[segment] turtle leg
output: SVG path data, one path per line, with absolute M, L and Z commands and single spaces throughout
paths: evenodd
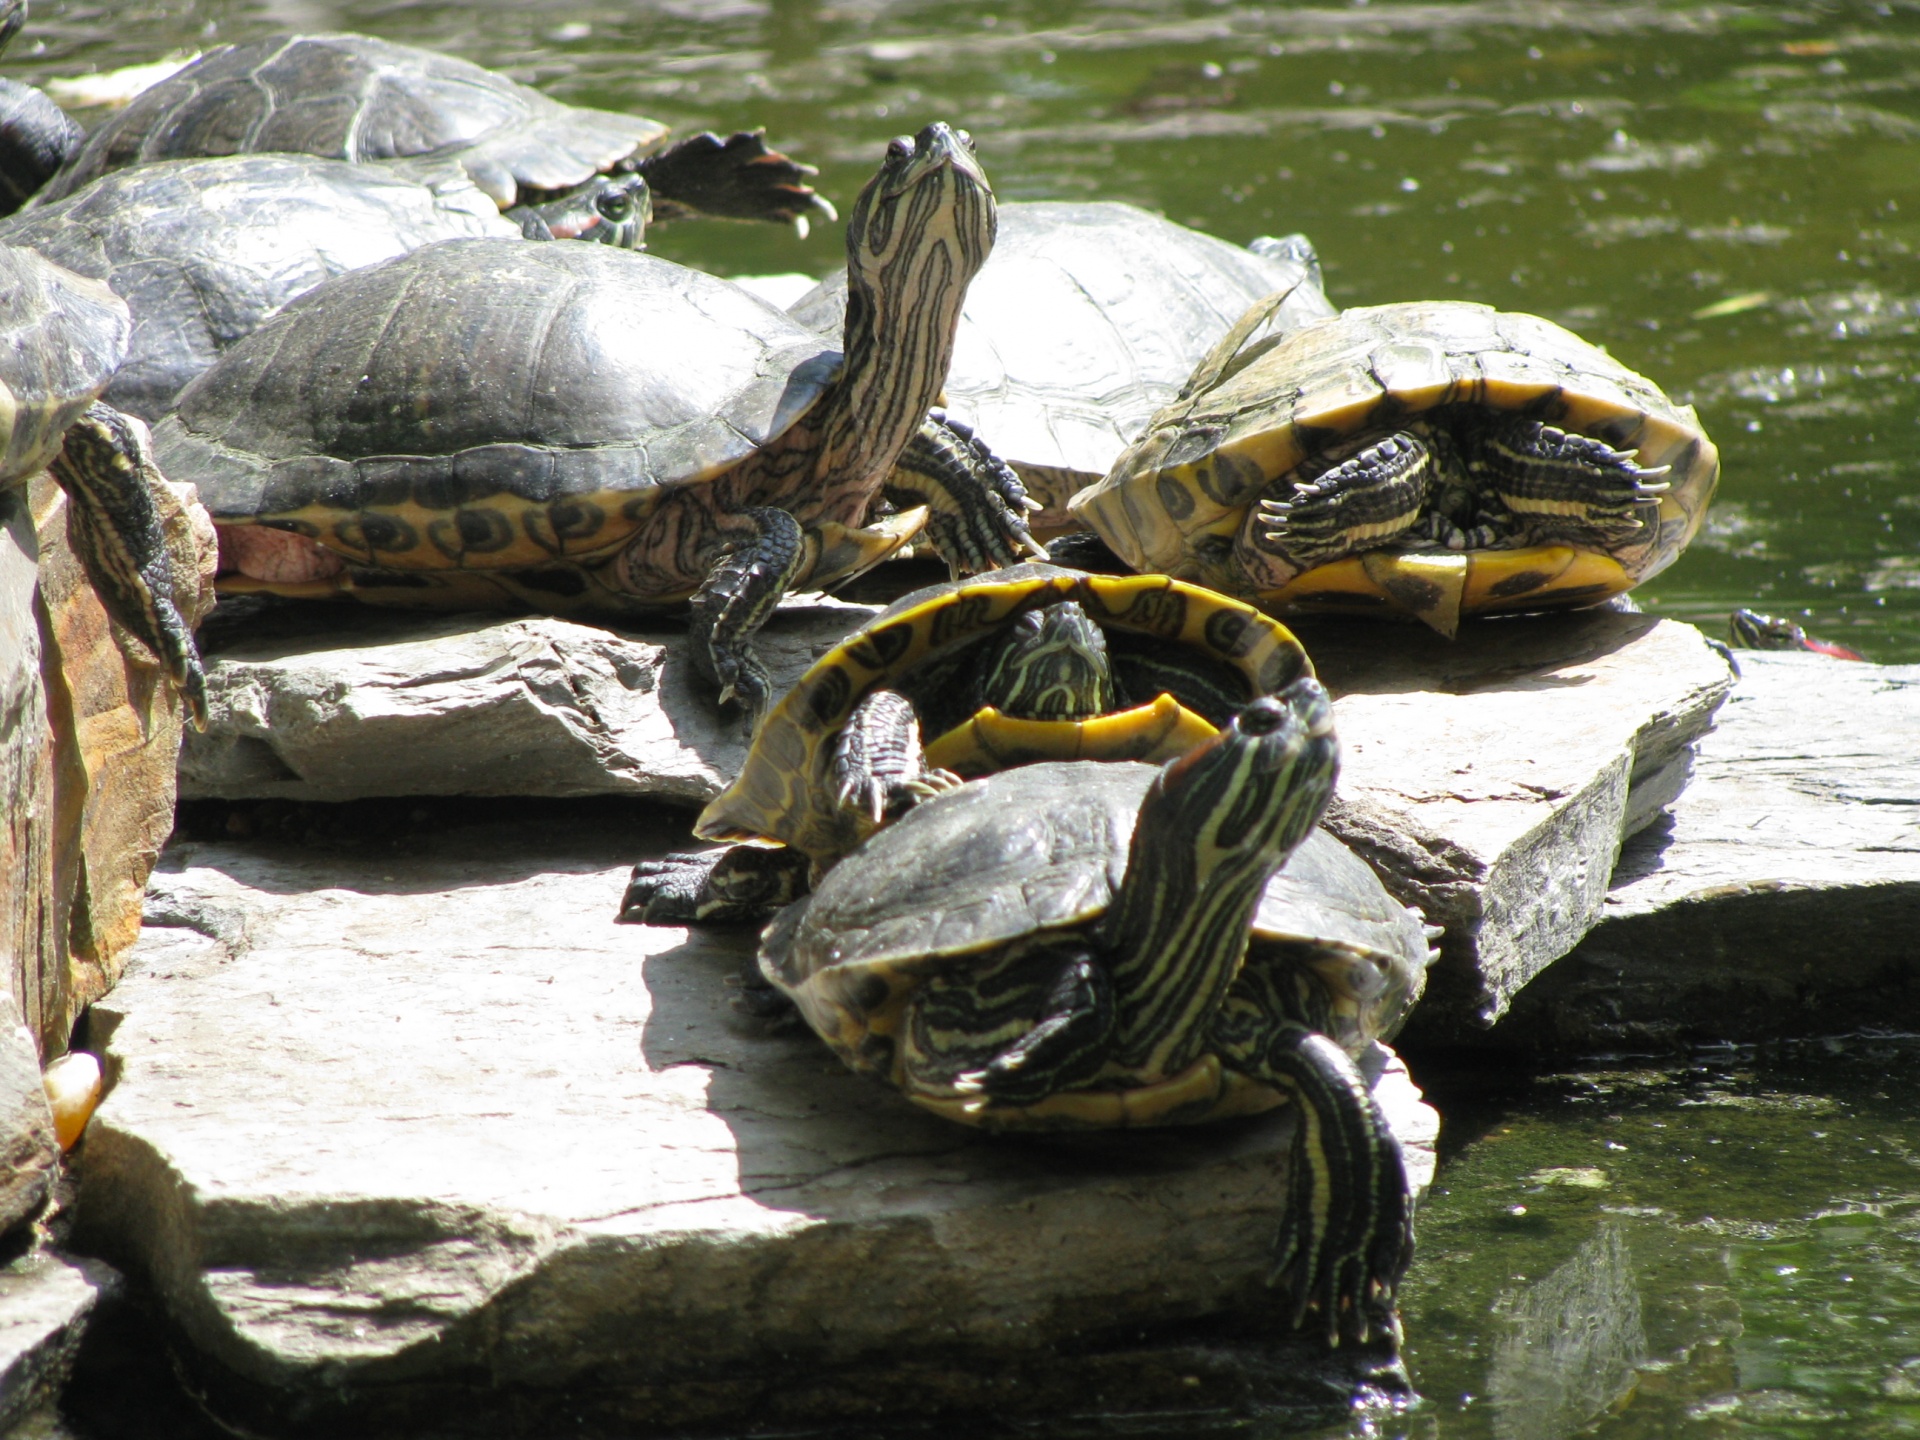
M 662 925 L 685 924 L 763 923 L 773 912 L 804 894 L 808 890 L 809 864 L 805 856 L 785 847 L 734 845 L 697 852 L 670 853 L 658 859 L 641 861 L 633 867 L 617 918 L 619 922 Z
M 838 217 L 832 205 L 805 182 L 818 171 L 768 147 L 761 129 L 720 137 L 708 131 L 681 140 L 639 162 L 637 168 L 653 191 L 654 219 L 662 221 L 700 216 L 793 224 L 804 239 L 810 220 L 832 221 Z
M 1017 475 L 968 427 L 934 410 L 905 446 L 882 490 L 886 498 L 900 508 L 927 505 L 926 532 L 956 577 L 1001 568 L 1029 558 L 1045 560 L 1048 554 L 1028 533 L 1026 514 L 1041 508 L 1028 497 Z
M 1416 525 L 1447 460 L 1443 446 L 1432 437 L 1405 431 L 1387 435 L 1317 473 L 1296 469 L 1275 487 L 1282 492 L 1260 501 L 1250 524 L 1253 547 L 1279 556 L 1301 570 L 1391 542 Z
M 66 432 L 62 449 L 49 468 L 68 498 L 76 553 L 108 613 L 147 648 L 166 669 L 198 729 L 206 722 L 206 680 L 191 629 L 175 604 L 175 577 L 166 538 L 150 486 L 162 483 L 151 456 L 145 425 L 97 401 Z
M 770 677 L 750 649 L 749 642 L 789 589 L 814 568 L 803 528 L 789 513 L 778 509 L 756 508 L 743 511 L 733 522 L 741 533 L 690 600 L 690 650 L 696 669 L 719 689 L 718 703 L 737 702 L 751 725 L 756 725 L 767 704 L 772 686 Z
M 1290 1156 L 1288 1200 L 1269 1281 L 1285 1295 L 1296 1328 L 1316 1311 L 1330 1344 L 1398 1336 L 1395 1296 L 1412 1254 L 1412 1203 L 1400 1148 L 1362 1075 L 1343 1049 L 1325 1035 L 1278 1014 L 1271 999 L 1253 1005 L 1228 1003 L 1215 1023 L 1222 1061 L 1231 1068 L 1276 1086 L 1294 1102 L 1299 1118 Z
M 918 719 L 909 700 L 898 692 L 882 689 L 868 694 L 854 708 L 836 740 L 830 762 L 838 803 L 865 816 L 875 826 L 922 800 L 964 783 L 949 771 L 926 768 Z
M 1512 513 L 1531 523 L 1541 538 L 1593 539 L 1601 543 L 1629 538 L 1642 528 L 1649 510 L 1669 486 L 1659 478 L 1668 467 L 1649 469 L 1636 465 L 1633 452 L 1616 450 L 1593 437 L 1567 432 L 1522 416 L 1509 416 L 1484 427 L 1468 450 L 1468 466 Z

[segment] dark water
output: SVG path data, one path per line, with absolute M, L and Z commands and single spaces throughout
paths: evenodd
M 1736 603 L 1785 611 L 1883 661 L 1920 661 L 1920 408 L 1920 6 L 1913 4 L 1466 3 L 1263 6 L 1153 0 L 1065 3 L 697 0 L 652 4 L 166 2 L 39 5 L 7 68 L 35 80 L 289 28 L 352 28 L 451 50 L 581 103 L 642 110 L 683 126 L 766 125 L 774 142 L 821 168 L 820 188 L 845 207 L 890 135 L 940 117 L 969 127 L 1002 197 L 1127 199 L 1234 240 L 1302 229 L 1319 244 L 1333 297 L 1343 305 L 1448 295 L 1539 312 L 1581 331 L 1697 407 L 1724 455 L 1725 477 L 1705 533 L 1676 567 L 1639 594 L 1650 607 L 1717 626 Z M 1497 1439 L 1920 1435 L 1920 1119 L 1909 1080 L 1920 1051 L 1710 1065 L 1680 1075 L 1618 1067 L 1488 1091 L 1485 1077 L 1439 1077 L 1450 1150 L 1406 1295 L 1411 1362 L 1428 1403 L 1409 1416 L 1358 1422 L 1337 1432 Z M 726 273 L 833 269 L 840 237 L 828 226 L 803 243 L 772 229 L 702 226 L 657 233 L 656 251 Z M 1243 1433 L 1280 1439 L 1285 1425 L 1248 1419 Z

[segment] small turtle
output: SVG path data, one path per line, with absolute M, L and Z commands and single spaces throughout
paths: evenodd
M 152 461 L 145 425 L 97 400 L 127 348 L 130 325 L 126 304 L 97 281 L 72 274 L 30 250 L 0 245 L 0 424 L 0 508 L 19 506 L 25 483 L 46 468 L 66 493 L 73 550 L 109 614 L 156 657 L 178 689 L 195 724 L 205 725 L 205 680 L 190 628 L 175 603 L 176 579 L 152 489 L 164 482 Z
M 152 422 L 170 410 L 179 391 L 233 344 L 294 298 L 327 278 L 445 239 L 460 237 L 592 238 L 616 245 L 636 246 L 644 233 L 648 202 L 643 178 L 595 177 L 564 197 L 502 216 L 494 203 L 449 162 L 424 162 L 384 168 L 278 154 L 164 162 L 108 174 L 71 197 L 0 221 L 0 242 L 29 247 L 79 274 L 104 281 L 129 303 L 134 326 L 130 352 L 106 391 L 108 403 Z
M 1159 576 L 1104 576 L 1031 562 L 907 594 L 818 659 L 766 717 L 738 777 L 698 817 L 695 835 L 745 844 L 639 862 L 622 903 L 622 919 L 651 923 L 760 921 L 894 814 L 964 779 L 1047 759 L 1165 760 L 1209 738 L 1245 703 L 1313 672 L 1293 634 L 1251 606 L 1197 586 Z
M 284 151 L 359 163 L 431 155 L 456 160 L 501 209 L 548 199 L 609 170 L 639 171 L 652 189 L 656 219 L 698 215 L 791 223 L 804 230 L 808 218 L 834 218 L 833 208 L 804 182 L 814 171 L 767 147 L 759 130 L 722 138 L 704 132 L 667 145 L 667 126 L 646 118 L 566 105 L 469 62 L 359 34 L 279 35 L 217 48 L 141 94 L 97 129 L 36 197 L 42 202 L 57 199 L 113 170 L 162 159 Z
M 1810 637 L 1800 625 L 1788 618 L 1768 615 L 1745 608 L 1738 608 L 1731 613 L 1729 620 L 1729 641 L 1734 648 L 1773 651 L 1801 651 L 1820 654 L 1847 661 L 1864 662 L 1866 657 L 1846 646 Z
M 1338 755 L 1325 690 L 1306 677 L 1243 708 L 1211 741 L 1159 769 L 1138 763 L 1048 762 L 989 777 L 928 800 L 868 839 L 766 929 L 758 969 L 851 1068 L 889 1081 L 918 1104 L 954 1120 L 994 1130 L 1055 1130 L 1192 1123 L 1295 1103 L 1302 1114 L 1291 1152 L 1288 1199 L 1272 1270 L 1295 1326 L 1313 1320 L 1330 1341 L 1398 1338 L 1393 1297 L 1411 1252 L 1411 1203 L 1400 1151 L 1352 1057 L 1398 1028 L 1422 989 L 1429 952 L 1421 919 L 1389 897 L 1363 861 L 1314 827 L 1332 791 Z
M 1042 508 L 1032 523 L 1041 534 L 1073 525 L 1066 503 L 1076 491 L 1100 479 L 1158 410 L 1172 400 L 1210 348 L 1253 303 L 1270 294 L 1286 292 L 1266 328 L 1277 335 L 1334 312 L 1321 287 L 1319 261 L 1306 237 L 1260 238 L 1244 249 L 1120 202 L 1018 202 L 1004 205 L 994 254 L 968 291 L 945 390 L 946 415 L 971 426 L 1016 473 Z M 835 275 L 795 302 L 789 312 L 811 328 L 836 331 L 845 307 L 845 283 Z
M 0 216 L 15 212 L 77 153 L 84 141 L 85 131 L 40 89 L 17 81 L 0 77 Z M 28 0 L 0 0 L 0 53 L 4 51 L 27 20 Z
M 1719 457 L 1691 411 L 1587 342 L 1543 319 L 1464 302 L 1411 303 L 1352 309 L 1276 340 L 1258 338 L 1270 301 L 1251 309 L 1197 369 L 1181 399 L 1164 409 L 1104 480 L 1075 496 L 1071 509 L 1132 567 L 1190 577 L 1274 607 L 1409 613 L 1452 636 L 1462 615 L 1596 605 L 1662 571 L 1697 530 L 1718 478 Z
M 509 607 L 612 616 L 646 614 L 691 599 L 693 661 L 707 678 L 757 716 L 768 684 L 747 643 L 785 589 L 844 579 L 895 550 L 923 520 L 919 505 L 971 517 L 956 529 L 982 543 L 955 560 L 974 570 L 1008 563 L 1034 548 L 1009 494 L 964 465 L 921 492 L 886 491 L 901 512 L 859 530 L 904 445 L 922 426 L 943 378 L 962 294 L 993 243 L 994 199 L 965 136 L 937 123 L 893 142 L 847 223 L 848 267 L 861 302 L 849 307 L 842 354 L 738 286 L 653 257 L 591 245 L 518 245 L 455 239 L 324 282 L 235 346 L 185 392 L 154 438 L 167 473 L 194 482 L 222 534 L 225 587 L 446 608 Z

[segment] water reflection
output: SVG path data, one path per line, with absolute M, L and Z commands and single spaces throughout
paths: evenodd
M 1629 1393 L 1647 1356 L 1647 1340 L 1642 1321 L 1641 1300 L 1622 1226 L 1609 1222 L 1577 1249 L 1573 1256 L 1539 1282 L 1501 1294 L 1493 1309 L 1503 1329 L 1489 1367 L 1488 1383 L 1496 1440 L 1564 1440 Z

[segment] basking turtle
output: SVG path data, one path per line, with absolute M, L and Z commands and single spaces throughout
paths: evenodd
M 1008 563 L 1032 544 L 1004 494 L 965 466 L 923 492 L 887 491 L 903 512 L 858 531 L 904 443 L 921 427 L 944 374 L 961 295 L 993 243 L 994 200 L 965 136 L 937 123 L 892 143 L 847 224 L 848 267 L 862 302 L 849 308 L 843 356 L 766 303 L 727 282 L 648 256 L 591 245 L 516 245 L 455 239 L 323 283 L 231 349 L 185 392 L 154 438 L 167 473 L 195 482 L 222 535 L 227 587 L 455 608 L 492 605 L 619 617 L 691 599 L 693 656 L 702 673 L 756 714 L 768 685 L 746 642 L 787 588 L 833 583 L 884 557 L 914 532 L 922 504 L 984 517 L 968 529 L 993 544 L 962 559 L 972 569 Z
M 151 459 L 145 426 L 97 400 L 126 350 L 130 325 L 126 305 L 103 284 L 72 274 L 30 250 L 0 245 L 0 390 L 8 400 L 0 416 L 0 507 L 18 506 L 26 481 L 48 468 L 68 498 L 70 541 L 106 611 L 155 656 L 180 691 L 195 723 L 204 724 L 205 678 L 189 627 L 175 603 L 175 575 L 151 488 L 163 483 Z
M 668 144 L 666 126 L 642 117 L 569 106 L 469 62 L 359 34 L 279 35 L 215 49 L 146 91 L 95 131 L 39 195 L 42 201 L 58 199 L 112 170 L 165 159 L 279 151 L 362 163 L 431 154 L 457 161 L 501 209 L 546 199 L 608 170 L 638 170 L 653 191 L 656 219 L 695 215 L 794 223 L 804 229 L 808 217 L 833 218 L 832 207 L 803 182 L 814 171 L 765 146 L 763 133 L 699 134 Z
M 1244 704 L 1313 671 L 1291 632 L 1242 602 L 1163 576 L 1098 576 L 1048 564 L 1024 564 L 966 580 L 931 586 L 904 596 L 818 659 L 772 710 L 759 729 L 741 773 L 702 813 L 693 829 L 701 838 L 748 842 L 734 847 L 643 861 L 634 868 L 621 918 L 654 923 L 758 921 L 803 890 L 810 874 L 831 865 L 886 819 L 927 796 L 972 777 L 1046 759 L 1165 760 L 1209 738 Z
M 1071 525 L 1066 503 L 1076 491 L 1100 479 L 1158 410 L 1172 400 L 1210 348 L 1256 300 L 1284 291 L 1267 329 L 1279 334 L 1335 312 L 1321 288 L 1319 261 L 1305 237 L 1263 238 L 1244 249 L 1120 202 L 1031 202 L 1004 204 L 995 253 L 967 293 L 945 391 L 946 414 L 972 427 L 1017 474 L 1043 509 L 1032 522 L 1042 532 Z M 795 318 L 815 329 L 836 331 L 845 307 L 845 281 L 831 276 L 790 308 Z
M 104 281 L 130 305 L 134 326 L 130 350 L 104 397 L 115 406 L 153 422 L 170 409 L 179 391 L 232 345 L 292 299 L 328 278 L 445 239 L 460 237 L 574 236 L 633 246 L 645 231 L 645 180 L 596 176 L 563 198 L 505 216 L 455 165 L 417 161 L 406 167 L 370 167 L 294 155 L 244 155 L 215 159 L 173 161 L 111 173 L 75 194 L 0 222 L 0 243 L 28 246 L 77 273 Z
M 85 138 L 84 132 L 45 92 L 21 82 L 0 77 L 0 216 L 13 213 L 77 153 Z M 0 0 L 0 52 L 4 51 L 25 23 L 28 11 L 27 0 Z
M 1324 689 L 1306 677 L 1242 709 L 1213 740 L 1159 769 L 1136 763 L 1044 763 L 993 776 L 931 799 L 868 839 L 766 929 L 758 968 L 851 1068 L 887 1079 L 918 1104 L 957 1121 L 1002 1131 L 1185 1124 L 1293 1103 L 1301 1107 L 1273 1273 L 1296 1326 L 1313 1314 L 1330 1341 L 1397 1336 L 1393 1296 L 1411 1252 L 1410 1196 L 1399 1150 L 1351 1057 L 1398 1027 L 1423 987 L 1428 948 L 1420 918 L 1391 899 L 1365 864 L 1314 826 L 1332 791 L 1338 755 Z
M 1718 477 L 1718 456 L 1692 412 L 1588 343 L 1544 319 L 1464 302 L 1397 304 L 1348 310 L 1275 341 L 1257 338 L 1271 301 L 1250 310 L 1197 369 L 1181 399 L 1162 410 L 1104 480 L 1075 496 L 1071 509 L 1131 566 L 1194 578 L 1274 607 L 1411 613 L 1451 636 L 1462 615 L 1597 604 L 1655 575 L 1673 561 L 1698 528 Z
M 1864 662 L 1866 657 L 1846 646 L 1812 637 L 1797 623 L 1787 618 L 1768 615 L 1745 608 L 1738 608 L 1731 613 L 1729 620 L 1729 639 L 1733 648 L 1776 651 L 1797 650 L 1849 661 Z

